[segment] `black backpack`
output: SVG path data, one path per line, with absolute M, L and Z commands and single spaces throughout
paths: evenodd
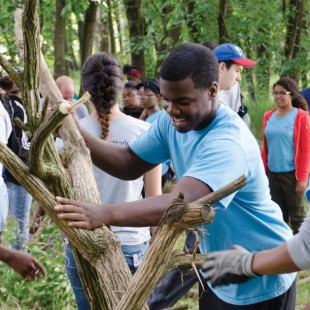
M 10 117 L 12 125 L 12 132 L 8 140 L 8 147 L 28 166 L 29 161 L 28 158 L 30 143 L 22 129 L 15 123 L 14 119 L 18 117 L 21 121 L 25 121 L 26 114 L 21 100 L 19 97 L 13 96 L 0 95 L 0 100 L 3 104 L 4 107 L 8 113 Z M 13 176 L 5 168 L 3 174 L 4 179 L 14 183 L 19 184 Z

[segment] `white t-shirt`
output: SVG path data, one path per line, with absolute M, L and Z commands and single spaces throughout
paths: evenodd
M 7 144 L 9 136 L 10 136 L 12 129 L 11 121 L 9 116 L 7 112 L 3 106 L 2 102 L 0 100 L 0 142 L 6 144 Z M 0 184 L 1 186 L 4 181 L 2 175 L 3 166 L 0 162 Z
M 135 201 L 142 199 L 142 191 L 144 184 L 143 176 L 135 180 L 125 181 L 114 177 L 106 173 L 102 170 L 95 166 L 94 167 L 94 174 L 102 203 L 105 204 L 112 204 Z M 107 141 L 114 144 L 127 145 L 149 129 L 150 124 L 141 120 L 128 116 L 115 118 L 112 118 L 109 129 L 109 135 Z M 112 231 L 119 237 L 122 245 L 138 245 L 150 240 L 150 227 L 128 227 L 110 226 Z M 99 138 L 101 138 L 102 130 L 98 123 L 97 119 L 89 116 L 80 120 L 80 125 L 90 133 Z

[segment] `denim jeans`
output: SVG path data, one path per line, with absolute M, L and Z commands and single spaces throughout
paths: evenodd
M 0 207 L 0 242 L 1 240 L 1 235 L 4 229 L 8 213 L 8 194 L 6 186 L 4 182 L 0 185 L 0 202 L 1 200 Z
M 90 308 L 88 301 L 86 296 L 80 279 L 78 273 L 77 267 L 75 262 L 74 257 L 69 244 L 67 244 L 66 249 L 66 256 L 65 269 L 73 290 L 78 308 L 78 310 L 89 310 Z M 132 273 L 134 273 L 140 264 L 144 255 L 144 254 L 148 247 L 148 242 L 139 245 L 131 246 L 122 246 L 122 251 L 125 257 L 127 263 Z
M 32 197 L 25 189 L 23 186 L 7 181 L 6 180 L 7 191 L 8 189 L 9 202 L 9 206 L 12 216 L 13 221 L 16 226 L 14 233 L 15 237 L 15 243 L 11 243 L 12 248 L 19 250 L 22 249 L 26 251 L 28 250 L 29 232 L 29 221 L 31 205 Z

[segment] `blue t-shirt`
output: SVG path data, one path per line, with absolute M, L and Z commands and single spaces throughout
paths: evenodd
M 295 170 L 295 163 L 294 140 L 294 127 L 296 116 L 298 112 L 298 108 L 294 108 L 291 112 L 286 115 L 282 117 L 277 116 L 273 112 L 268 120 L 266 125 L 265 132 L 266 140 L 268 151 L 268 170 L 278 173 L 285 172 L 289 172 Z
M 242 175 L 246 176 L 247 184 L 241 189 L 225 198 L 215 205 L 216 209 L 216 215 L 212 224 L 199 226 L 207 232 L 200 244 L 201 253 L 226 249 L 237 243 L 252 252 L 273 248 L 291 238 L 292 234 L 290 229 L 283 220 L 279 206 L 272 201 L 270 196 L 267 178 L 265 174 L 258 144 L 246 125 L 237 114 L 221 103 L 212 122 L 203 130 L 180 133 L 173 126 L 169 116 L 164 110 L 160 114 L 156 123 L 148 131 L 133 142 L 128 145 L 139 157 L 148 162 L 157 164 L 171 158 L 178 180 L 184 176 L 192 177 L 202 181 L 215 191 L 231 182 Z M 296 273 L 257 277 L 238 285 L 234 284 L 214 288 L 210 287 L 219 298 L 228 303 L 238 305 L 244 305 L 256 303 L 276 297 L 288 290 L 295 278 Z

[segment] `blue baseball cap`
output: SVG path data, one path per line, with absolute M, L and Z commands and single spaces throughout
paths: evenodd
M 220 45 L 213 50 L 215 51 L 213 51 L 219 62 L 225 61 L 229 61 L 229 60 L 233 61 L 238 64 L 242 65 L 246 67 L 251 67 L 257 64 L 256 63 L 256 62 L 252 60 L 246 58 L 241 48 L 238 46 L 234 44 L 229 43 L 225 43 Z

